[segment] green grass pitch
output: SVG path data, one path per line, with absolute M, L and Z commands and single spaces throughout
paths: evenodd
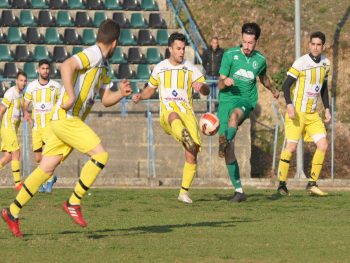
M 349 206 L 350 192 L 334 192 L 326 198 L 309 197 L 304 191 L 292 191 L 291 197 L 275 198 L 273 190 L 265 190 L 247 189 L 248 201 L 239 205 L 228 202 L 233 190 L 211 189 L 193 189 L 191 193 L 194 202 L 191 206 L 180 203 L 176 199 L 178 191 L 174 189 L 91 189 L 90 194 L 83 199 L 83 212 L 89 226 L 85 229 L 74 224 L 61 208 L 62 203 L 71 193 L 71 189 L 54 189 L 53 194 L 38 194 L 23 210 L 21 216 L 21 229 L 24 234 L 24 239 L 13 238 L 3 221 L 0 222 L 0 262 L 80 262 L 84 263 L 89 262 L 349 262 L 349 234 L 350 210 Z M 0 189 L 1 207 L 7 206 L 16 195 L 12 189 Z

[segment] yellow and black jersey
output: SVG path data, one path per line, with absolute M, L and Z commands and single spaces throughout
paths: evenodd
M 21 117 L 21 105 L 23 97 L 21 92 L 20 94 L 16 89 L 16 86 L 13 86 L 6 91 L 3 98 L 1 102 L 7 109 L 4 114 L 2 118 L 2 128 L 16 129 L 20 123 Z

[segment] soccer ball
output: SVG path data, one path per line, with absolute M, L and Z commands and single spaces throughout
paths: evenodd
M 212 136 L 216 134 L 220 126 L 220 123 L 218 118 L 213 114 L 209 112 L 204 114 L 203 114 L 200 119 L 199 124 L 201 130 L 203 134 L 208 136 Z

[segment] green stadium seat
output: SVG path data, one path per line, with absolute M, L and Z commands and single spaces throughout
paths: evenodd
M 47 28 L 45 34 L 45 43 L 50 44 L 63 44 L 63 41 L 59 33 L 58 32 L 56 27 L 50 27 L 52 28 Z
M 107 19 L 107 16 L 105 12 L 95 12 L 94 17 L 93 23 L 94 27 L 99 27 L 99 26 L 103 21 Z
M 28 79 L 36 79 L 37 77 L 37 73 L 35 65 L 33 62 L 28 62 L 24 64 L 23 70 L 27 75 Z
M 108 69 L 107 76 L 108 76 L 112 79 L 116 79 L 116 77 L 115 72 L 111 66 L 110 65 Z
M 20 17 L 20 26 L 36 26 L 37 24 L 34 18 L 33 14 L 31 10 L 21 10 Z
M 109 60 L 109 62 L 113 64 L 118 64 L 125 63 L 128 61 L 126 61 L 124 53 L 123 53 L 121 48 L 119 47 L 117 47 L 113 55 Z
M 159 45 L 167 45 L 168 43 L 169 34 L 167 30 L 168 29 L 158 29 L 157 32 L 156 40 Z
M 44 0 L 31 0 L 31 3 L 32 9 L 48 9 L 49 7 L 46 3 L 46 1 Z
M 82 51 L 83 49 L 83 48 L 79 46 L 74 46 L 76 47 L 73 47 L 72 51 L 72 55 L 77 54 L 77 53 Z
M 141 9 L 147 11 L 159 11 L 158 5 L 157 4 L 155 0 L 141 0 Z
M 7 38 L 7 42 L 11 44 L 15 43 L 19 44 L 21 43 L 25 43 L 24 39 L 19 27 L 9 27 L 8 32 Z
M 121 31 L 119 39 L 120 44 L 126 46 L 133 46 L 137 45 L 137 40 L 136 42 L 135 37 L 132 33 L 131 30 L 127 29 L 121 29 Z
M 162 59 L 162 57 L 158 49 L 159 48 L 149 48 L 147 49 L 146 58 L 146 62 L 149 64 L 155 64 L 159 63 Z
M 3 9 L 7 8 L 11 8 L 11 5 L 9 4 L 9 0 L 4 0 L 0 1 L 0 8 L 4 8 Z
M 70 15 L 68 11 L 64 10 L 60 10 L 59 12 L 58 10 L 56 22 L 57 26 L 62 27 L 73 27 L 74 25 L 74 24 Z
M 139 93 L 140 91 L 139 87 L 138 86 L 138 82 L 133 81 L 132 83 L 131 81 L 131 87 L 133 92 L 132 95 L 131 95 L 127 98 L 131 98 L 133 94 Z
M 105 8 L 108 10 L 122 10 L 123 8 L 120 2 L 120 0 L 105 0 Z
M 49 61 L 51 61 L 51 58 L 49 53 L 46 47 L 47 46 L 35 46 L 34 53 L 34 59 L 35 61 L 39 61 L 43 59 L 45 59 Z
M 85 9 L 85 6 L 82 0 L 68 0 L 68 8 L 71 9 Z
M 131 18 L 131 27 L 134 28 L 148 28 L 148 26 L 142 13 L 132 13 Z
M 14 59 L 8 46 L 9 45 L 0 45 L 0 61 L 14 61 Z
M 136 78 L 137 79 L 144 79 L 148 80 L 150 76 L 151 72 L 150 68 L 148 64 L 139 64 L 137 69 Z
M 84 29 L 83 31 L 82 40 L 82 44 L 85 45 L 91 45 L 95 44 L 96 40 L 96 34 L 93 29 Z

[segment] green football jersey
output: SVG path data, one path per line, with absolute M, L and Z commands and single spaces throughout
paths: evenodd
M 233 98 L 238 98 L 240 97 L 248 99 L 251 103 L 253 107 L 255 107 L 258 99 L 258 93 L 257 86 L 256 82 L 257 76 L 263 76 L 266 74 L 266 70 L 267 66 L 265 57 L 258 51 L 254 50 L 251 56 L 247 56 L 241 51 L 241 47 L 237 46 L 230 49 L 225 52 L 223 56 L 219 73 L 230 78 L 234 79 L 234 86 L 228 87 L 220 91 L 219 96 L 219 101 L 229 101 Z

